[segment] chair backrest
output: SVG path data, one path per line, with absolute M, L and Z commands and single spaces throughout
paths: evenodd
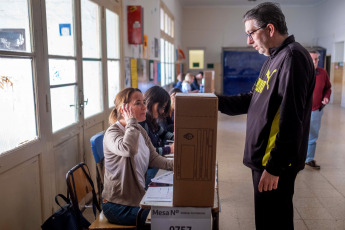
M 90 140 L 91 144 L 92 152 L 94 156 L 96 163 L 100 163 L 104 158 L 103 148 L 103 144 L 104 132 L 102 132 L 104 131 L 100 132 L 91 137 Z
M 96 207 L 100 212 L 100 209 L 95 192 L 93 183 L 90 174 L 89 170 L 86 164 L 82 162 L 72 168 L 66 175 L 66 179 L 67 183 L 68 193 L 71 197 L 72 204 L 75 210 L 79 210 L 82 212 L 88 204 L 92 203 L 94 208 L 94 213 L 96 216 Z

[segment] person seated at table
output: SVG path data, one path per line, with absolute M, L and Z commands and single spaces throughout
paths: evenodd
M 180 72 L 177 76 L 177 80 L 178 80 L 173 86 L 174 88 L 178 88 L 180 91 L 182 87 L 182 80 L 183 74 L 181 73 Z
M 163 156 L 174 152 L 174 144 L 169 145 L 168 141 L 172 141 L 174 138 L 174 134 L 165 130 L 163 127 L 158 124 L 158 119 L 162 119 L 166 117 L 169 113 L 170 109 L 170 97 L 166 90 L 159 86 L 153 86 L 147 90 L 144 94 L 144 98 L 146 101 L 147 105 L 146 120 L 139 123 L 146 131 L 151 140 L 152 144 L 156 148 L 156 152 Z M 153 167 L 148 169 L 146 177 L 146 188 L 158 171 L 158 168 Z
M 159 120 L 159 125 L 163 127 L 163 128 L 169 132 L 174 132 L 174 115 L 175 99 L 176 93 L 182 92 L 181 91 L 181 90 L 177 88 L 172 88 L 169 92 L 171 103 L 169 114 L 166 118 L 160 119 Z
M 174 152 L 174 145 L 165 145 L 170 141 L 174 140 L 174 134 L 171 132 L 169 132 L 159 125 L 158 120 L 166 118 L 169 115 L 171 103 L 169 94 L 165 89 L 159 86 L 153 86 L 147 90 L 144 94 L 144 98 L 146 101 L 147 105 L 146 120 L 138 123 L 147 131 L 153 145 L 156 149 L 157 153 L 163 156 L 170 153 Z
M 167 159 L 159 155 L 152 144 L 150 139 L 146 132 L 138 123 L 146 120 L 146 102 L 143 95 L 139 89 L 133 88 L 126 88 L 118 93 L 114 101 L 115 107 L 112 111 L 109 117 L 110 126 L 105 133 L 103 142 L 105 162 L 104 187 L 102 195 L 103 199 L 103 213 L 110 223 L 125 225 L 136 225 L 136 218 L 139 208 L 140 202 L 145 193 L 145 177 L 148 167 L 173 170 L 173 161 Z M 143 226 L 149 211 L 145 211 L 142 216 L 141 223 Z
M 191 85 L 193 81 L 194 77 L 192 74 L 188 73 L 185 76 L 184 80 L 182 84 L 182 89 L 180 90 L 184 93 L 188 93 L 192 92 Z
M 191 90 L 195 92 L 197 91 L 198 93 L 200 90 L 200 86 L 199 81 L 201 84 L 203 77 L 203 72 L 199 72 L 194 78 L 192 83 L 191 86 Z

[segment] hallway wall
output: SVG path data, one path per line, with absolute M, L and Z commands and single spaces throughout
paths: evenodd
M 190 7 L 182 9 L 184 17 L 182 31 L 183 48 L 188 57 L 188 49 L 193 48 L 205 48 L 205 64 L 210 63 L 214 64 L 215 68 L 215 89 L 217 93 L 222 93 L 222 64 L 221 62 L 222 48 L 227 47 L 247 47 L 247 38 L 244 29 L 244 24 L 241 17 L 252 7 L 245 6 L 241 7 Z M 281 6 L 286 17 L 287 25 L 289 30 L 289 34 L 294 34 L 297 41 L 306 46 L 317 45 L 315 40 L 310 36 L 316 33 L 315 22 L 316 15 L 313 7 L 297 6 Z M 305 32 L 308 27 L 308 33 Z

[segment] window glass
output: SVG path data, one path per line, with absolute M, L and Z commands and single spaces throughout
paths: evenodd
M 167 8 L 166 10 L 164 6 L 162 9 L 161 7 L 161 42 L 160 40 L 161 46 L 160 45 L 161 52 L 161 56 L 160 60 L 161 62 L 161 86 L 165 86 L 173 82 L 174 80 L 174 71 L 175 73 L 174 64 L 174 48 L 173 29 L 174 23 L 172 17 L 170 16 L 171 14 Z
M 84 98 L 84 117 L 86 118 L 101 112 L 103 109 L 103 88 L 101 70 L 101 61 L 83 61 L 83 76 Z
M 108 97 L 109 104 L 109 108 L 114 106 L 114 100 L 116 95 L 120 90 L 120 86 L 119 81 L 120 83 L 119 72 L 119 61 L 108 61 L 108 93 L 109 99 Z
M 72 124 L 77 122 L 78 107 L 77 103 L 76 86 L 76 64 L 75 60 L 49 59 L 49 74 L 51 89 L 51 98 L 52 120 L 52 127 L 54 132 Z M 63 84 L 73 84 L 68 86 L 64 86 Z
M 174 37 L 174 22 L 172 19 L 171 24 L 171 37 Z
M 168 33 L 168 16 L 165 12 L 164 14 L 164 32 L 167 33 Z
M 172 35 L 170 33 L 170 18 L 171 17 L 167 16 L 167 26 L 166 30 L 168 35 Z
M 161 7 L 160 14 L 160 29 L 164 31 L 164 12 L 162 8 Z
M 160 46 L 161 52 L 161 85 L 164 86 L 165 84 L 165 47 L 164 49 L 165 44 L 164 39 L 161 38 L 161 48 Z
M 99 7 L 94 3 L 88 0 L 83 0 L 81 1 L 82 23 L 82 47 L 83 57 L 92 58 L 100 58 L 101 53 L 100 52 L 100 34 L 99 11 Z
M 76 62 L 73 60 L 53 59 L 49 59 L 49 72 L 50 84 L 51 86 L 63 84 L 76 83 L 76 79 L 75 68 Z
M 165 84 L 163 85 L 167 85 L 168 84 L 168 80 L 169 74 L 168 76 L 169 70 L 169 65 L 166 64 L 169 62 L 169 54 L 168 41 L 165 41 L 164 47 L 165 51 L 166 58 L 165 61 Z
M 0 134 L 0 153 L 10 150 L 27 142 L 37 138 L 36 118 L 35 111 L 35 104 L 32 69 L 32 59 L 0 58 L 0 103 L 1 107 L 0 118 L 1 123 Z
M 113 12 L 109 10 L 106 10 L 106 18 L 107 38 L 107 57 L 110 58 L 114 58 L 118 59 L 120 57 L 119 46 L 119 16 Z
M 1 1 L 0 6 L 0 50 L 4 50 L 26 52 L 31 52 L 31 39 L 28 4 L 28 0 L 18 0 L 14 1 Z
M 77 101 L 75 100 L 76 96 L 76 92 L 77 88 L 75 84 L 71 86 L 54 88 L 51 88 L 51 98 L 52 120 L 52 126 L 53 132 L 55 132 L 74 123 L 78 122 L 77 109 Z
M 204 67 L 204 50 L 189 50 L 189 68 L 192 69 L 203 69 Z
M 103 92 L 102 76 L 101 67 L 101 61 L 83 61 L 83 65 L 84 93 L 84 117 L 86 118 L 101 112 L 103 109 L 103 96 L 102 98 Z
M 72 0 L 46 0 L 46 11 L 47 23 L 48 45 L 48 53 L 51 55 L 75 56 L 74 41 L 74 35 L 73 12 L 73 5 Z

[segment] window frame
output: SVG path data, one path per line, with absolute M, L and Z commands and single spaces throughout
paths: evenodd
M 164 11 L 164 16 L 160 15 L 160 20 L 164 20 L 165 21 L 160 23 L 161 49 L 161 56 L 163 53 L 164 57 L 160 56 L 161 68 L 161 75 L 161 86 L 165 86 L 174 83 L 175 79 L 175 59 L 176 61 L 175 53 L 174 24 L 175 26 L 174 16 L 162 1 L 160 3 L 160 14 Z

